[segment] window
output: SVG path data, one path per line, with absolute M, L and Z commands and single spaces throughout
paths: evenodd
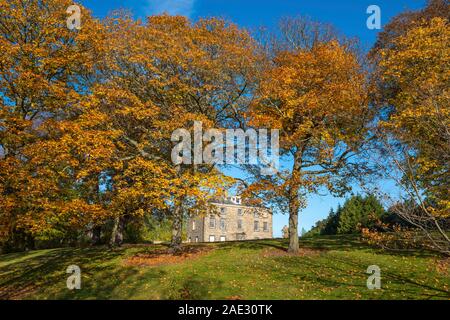
M 259 231 L 259 221 L 254 221 L 254 231 Z
M 242 216 L 243 214 L 242 209 L 238 209 L 238 211 L 237 211 L 239 216 Z
M 196 221 L 194 221 L 196 220 L 192 221 L 192 230 L 194 231 L 196 228 Z
M 242 229 L 242 220 L 240 219 L 238 220 L 237 221 L 237 227 L 238 229 Z
M 236 240 L 245 240 L 245 234 L 238 234 L 236 238 L 238 239 Z
M 222 230 L 226 230 L 226 223 L 225 219 L 220 219 L 220 229 Z
M 215 228 L 216 222 L 215 218 L 214 216 L 210 216 L 209 225 L 210 228 Z
M 209 242 L 215 242 L 215 236 L 214 235 L 210 235 L 209 238 Z
M 226 213 L 226 208 L 222 207 L 220 210 L 221 215 L 225 215 Z
M 196 235 L 195 242 L 199 242 L 199 237 L 197 236 Z
M 268 224 L 268 222 L 264 222 L 263 225 L 263 230 L 265 231 L 269 231 Z
M 220 241 L 222 242 L 226 241 L 226 236 L 220 236 Z
M 259 218 L 259 214 L 258 211 L 255 210 L 254 212 L 254 216 L 255 218 Z
M 191 237 L 189 237 L 188 240 L 189 244 L 191 241 Z

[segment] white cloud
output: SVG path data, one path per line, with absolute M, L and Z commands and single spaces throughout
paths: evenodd
M 193 14 L 194 4 L 195 0 L 147 0 L 146 13 L 150 15 L 155 14 L 159 14 L 166 13 L 172 15 L 180 15 L 184 16 L 189 17 Z

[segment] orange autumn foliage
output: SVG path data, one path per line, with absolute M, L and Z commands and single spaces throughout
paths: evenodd
M 295 50 L 278 52 L 261 82 L 258 98 L 252 106 L 249 115 L 250 122 L 253 126 L 276 128 L 280 130 L 280 148 L 283 154 L 292 158 L 292 169 L 283 171 L 276 178 L 268 179 L 261 176 L 247 191 L 256 194 L 260 192 L 265 193 L 265 198 L 284 199 L 290 215 L 290 250 L 294 252 L 298 251 L 298 234 L 297 227 L 299 210 L 305 206 L 305 196 L 311 192 L 318 192 L 322 186 L 335 193 L 345 188 L 346 168 L 347 161 L 355 154 L 364 138 L 366 131 L 365 126 L 370 119 L 365 82 L 365 74 L 354 53 L 346 46 L 334 40 L 318 42 L 310 48 L 302 48 Z
M 240 114 L 242 106 L 248 101 L 248 92 L 253 89 L 257 58 L 254 41 L 247 32 L 220 19 L 207 19 L 192 23 L 184 17 L 154 16 L 144 22 L 131 19 L 127 14 L 120 12 L 101 21 L 92 18 L 86 9 L 82 7 L 82 29 L 77 31 L 66 28 L 66 8 L 72 3 L 62 0 L 42 1 L 2 1 L 0 7 L 3 12 L 0 30 L 0 47 L 6 54 L 1 58 L 2 96 L 0 115 L 1 160 L 0 165 L 0 241 L 21 232 L 46 239 L 63 236 L 65 232 L 85 232 L 109 219 L 116 220 L 142 216 L 155 210 L 169 212 L 183 203 L 183 213 L 195 213 L 233 181 L 213 167 L 203 166 L 176 168 L 171 161 L 171 134 L 176 128 L 190 127 L 193 120 L 202 120 L 205 127 L 224 127 L 231 118 Z

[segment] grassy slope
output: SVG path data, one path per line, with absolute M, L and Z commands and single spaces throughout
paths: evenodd
M 266 256 L 262 253 L 272 248 L 287 247 L 284 240 L 264 240 L 243 242 L 212 244 L 216 249 L 196 259 L 176 264 L 157 267 L 132 267 L 123 265 L 123 259 L 136 253 L 154 250 L 155 246 L 131 246 L 111 252 L 105 248 L 71 249 L 56 249 L 0 255 L 0 298 L 59 299 L 173 299 L 182 298 L 205 299 L 224 299 L 238 296 L 244 299 L 450 299 L 450 280 L 448 274 L 437 271 L 436 264 L 437 258 L 425 255 L 393 255 L 366 247 L 353 237 L 335 237 L 314 238 L 301 241 L 302 248 L 318 249 L 315 253 L 303 256 Z M 71 291 L 66 288 L 66 267 L 72 264 L 80 265 L 82 272 L 82 290 Z M 381 268 L 382 290 L 368 290 L 365 284 L 368 276 L 365 272 L 368 266 L 375 264 Z

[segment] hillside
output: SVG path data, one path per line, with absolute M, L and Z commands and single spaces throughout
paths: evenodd
M 282 239 L 192 245 L 188 247 L 184 256 L 176 257 L 165 254 L 165 247 L 161 245 L 127 245 L 113 252 L 104 247 L 78 249 L 66 248 L 0 255 L 0 299 L 450 299 L 450 280 L 447 260 L 431 255 L 388 254 L 362 244 L 355 237 L 331 236 L 301 240 L 301 254 L 297 256 L 286 255 L 287 243 Z M 77 265 L 81 268 L 82 280 L 80 290 L 71 291 L 66 288 L 67 273 L 66 268 L 70 265 Z M 381 269 L 381 290 L 368 290 L 366 284 L 367 277 L 366 270 L 369 265 L 378 265 Z

